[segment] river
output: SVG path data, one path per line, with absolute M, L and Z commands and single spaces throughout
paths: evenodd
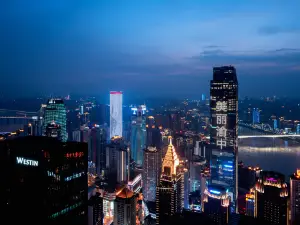
M 286 141 L 282 139 L 278 138 L 258 138 L 239 139 L 239 161 L 243 161 L 245 165 L 250 166 L 258 166 L 264 170 L 271 170 L 275 171 L 280 172 L 286 176 L 286 180 L 288 180 L 290 175 L 294 173 L 298 167 L 300 169 L 300 143 L 292 141 Z

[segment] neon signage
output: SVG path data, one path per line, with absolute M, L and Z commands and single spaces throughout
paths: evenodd
M 72 153 L 66 153 L 65 156 L 67 158 L 79 158 L 83 156 L 85 154 L 82 152 L 76 152 Z
M 227 145 L 226 141 L 227 133 L 226 125 L 227 123 L 227 102 L 225 101 L 217 101 L 216 104 L 216 112 L 219 114 L 216 114 L 217 120 L 217 125 L 216 129 L 217 133 L 217 141 L 216 143 L 218 147 L 219 145 L 221 149 Z
M 34 160 L 26 159 L 22 157 L 16 157 L 16 161 L 18 165 L 19 164 L 27 166 L 32 166 L 37 167 L 39 163 L 37 162 L 39 161 Z
M 216 194 L 220 194 L 222 192 L 214 190 L 209 190 L 210 193 Z

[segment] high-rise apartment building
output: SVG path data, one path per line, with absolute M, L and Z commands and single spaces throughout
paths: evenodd
M 213 70 L 213 80 L 211 80 L 210 95 L 211 126 L 210 130 L 211 154 L 210 164 L 211 174 L 211 184 L 224 186 L 228 191 L 232 204 L 232 211 L 236 211 L 238 186 L 238 173 L 237 175 L 238 167 L 237 163 L 238 151 L 238 82 L 235 68 L 231 66 L 226 66 L 222 67 L 215 67 Z
M 143 174 L 142 176 L 143 180 L 143 195 L 145 200 L 154 202 L 155 201 L 156 193 L 156 187 L 159 180 L 160 173 L 161 159 L 161 154 L 157 148 L 155 147 L 148 147 L 144 152 Z
M 83 143 L 68 142 L 64 143 L 52 138 L 28 136 L 0 142 L 0 157 L 6 170 L 1 170 L 0 173 L 2 181 L 0 196 L 0 202 L 3 210 L 2 221 L 8 221 L 12 224 L 54 225 L 59 224 L 87 224 L 87 191 L 88 187 L 87 180 L 87 144 Z
M 260 177 L 257 182 L 255 186 L 255 217 L 263 220 L 267 223 L 273 224 L 288 225 L 289 223 L 288 201 L 289 201 L 287 184 L 285 183 L 285 179 L 284 175 L 276 172 L 270 171 L 262 171 Z
M 66 126 L 67 122 L 66 113 L 66 108 L 64 103 L 62 99 L 49 99 L 47 103 L 47 105 L 44 110 L 44 118 L 43 133 L 45 136 L 46 132 L 46 128 L 48 124 L 52 124 L 53 122 L 61 127 L 61 140 L 64 142 L 66 142 L 68 138 L 67 130 Z
M 142 166 L 143 162 L 144 153 L 143 151 L 146 146 L 146 138 L 147 134 L 146 129 L 146 107 L 147 106 L 144 105 L 140 106 L 131 108 L 132 112 L 131 121 L 131 136 L 130 140 L 131 148 L 131 157 L 136 163 L 138 165 Z
M 300 224 L 300 169 L 297 169 L 296 173 L 293 174 L 290 178 L 290 198 L 291 216 L 291 225 L 295 225 Z
M 122 138 L 123 134 L 122 132 L 123 130 L 123 108 L 122 110 L 123 104 L 123 96 L 122 92 L 116 91 L 111 91 L 110 94 L 110 138 L 114 137 L 115 136 L 121 136 Z
M 128 189 L 124 187 L 116 193 L 116 198 L 114 202 L 114 225 L 135 225 L 136 223 L 136 199 L 133 192 Z

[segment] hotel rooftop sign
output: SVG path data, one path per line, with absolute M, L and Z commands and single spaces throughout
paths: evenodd
M 16 157 L 16 161 L 18 165 L 19 164 L 27 166 L 32 166 L 37 167 L 38 165 L 38 161 L 24 158 L 22 157 Z

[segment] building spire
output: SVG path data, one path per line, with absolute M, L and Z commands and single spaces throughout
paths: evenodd
M 179 164 L 179 159 L 176 153 L 175 148 L 172 143 L 172 138 L 173 137 L 169 136 L 169 143 L 168 148 L 162 163 L 162 173 L 167 174 L 170 176 L 172 175 L 176 175 L 176 169 Z
M 172 137 L 171 136 L 167 137 L 169 138 L 169 145 L 172 146 L 173 146 L 172 141 Z

